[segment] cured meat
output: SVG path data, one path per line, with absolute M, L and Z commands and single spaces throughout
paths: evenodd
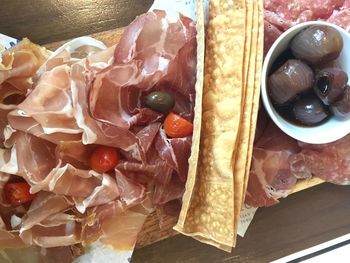
M 133 151 L 135 155 L 139 155 L 139 151 L 135 135 L 128 130 L 115 126 L 108 125 L 97 121 L 90 116 L 88 106 L 88 85 L 86 84 L 84 74 L 85 68 L 79 64 L 74 64 L 71 69 L 71 74 L 73 85 L 71 86 L 73 99 L 73 104 L 75 109 L 75 118 L 78 126 L 83 130 L 82 141 L 85 144 L 100 144 L 120 148 L 126 151 Z
M 45 62 L 48 57 L 50 53 L 45 49 L 39 46 L 32 43 L 27 39 L 23 39 L 19 44 L 15 46 L 1 54 L 0 65 L 0 85 L 6 81 L 16 80 L 21 80 L 22 86 L 17 81 L 15 86 L 22 88 L 27 88 L 28 86 L 26 82 L 28 78 L 30 79 L 34 74 L 39 67 Z
M 266 55 L 272 45 L 282 33 L 282 31 L 276 27 L 276 26 L 265 20 L 264 23 L 264 54 Z
M 158 10 L 139 16 L 128 28 L 116 48 L 114 56 L 114 64 L 109 68 L 97 74 L 90 92 L 90 111 L 95 119 L 120 127 L 128 128 L 134 124 L 135 115 L 137 115 L 141 107 L 140 98 L 143 92 L 151 90 L 163 77 L 168 76 L 167 82 L 176 84 L 176 80 L 181 73 L 187 72 L 180 81 L 182 85 L 174 87 L 179 93 L 182 90 L 188 94 L 190 91 L 186 85 L 187 81 L 192 85 L 195 71 L 195 63 L 181 64 L 187 53 L 178 51 L 187 43 L 191 43 L 185 49 L 189 48 L 193 59 L 196 55 L 196 42 L 191 40 L 195 39 L 195 27 L 188 20 L 182 16 L 176 23 L 171 23 L 167 20 L 165 12 Z M 175 65 L 177 70 L 171 70 Z
M 55 132 L 74 134 L 81 133 L 81 131 L 78 127 L 74 118 L 74 112 L 70 86 L 70 68 L 65 65 L 61 65 L 54 68 L 50 71 L 44 73 L 36 85 L 34 90 L 30 93 L 22 103 L 18 105 L 17 109 L 23 112 L 37 121 L 43 129 L 44 133 L 49 134 Z
M 250 205 L 255 207 L 268 206 L 278 203 L 278 198 L 285 197 L 292 191 L 297 180 L 302 179 L 309 179 L 312 177 L 318 177 L 328 182 L 342 185 L 346 185 L 350 184 L 350 164 L 348 160 L 350 155 L 349 149 L 350 139 L 349 135 L 335 142 L 321 145 L 315 145 L 298 142 L 286 135 L 273 124 L 271 119 L 263 134 L 255 144 L 254 149 L 250 174 L 245 202 Z
M 338 10 L 334 10 L 334 11 L 331 16 L 327 19 L 327 23 L 328 22 L 338 25 L 342 27 L 347 31 L 350 32 L 350 3 L 345 9 L 345 7 L 342 9 Z M 347 2 L 349 2 L 348 0 Z
M 313 1 L 297 0 L 289 0 L 285 1 L 275 0 L 264 0 L 265 16 L 265 30 L 264 49 L 265 55 L 273 43 L 282 32 L 299 23 L 308 21 L 319 20 L 324 20 L 335 24 L 343 28 L 348 31 L 350 30 L 350 18 L 349 20 L 350 5 L 349 0 L 317 0 Z
M 116 169 L 115 172 L 117 185 L 120 192 L 120 200 L 126 205 L 124 206 L 129 206 L 134 203 L 140 203 L 140 202 L 145 196 L 145 190 L 146 190 L 144 186 L 136 182 L 134 182 L 129 178 L 128 178 L 124 175 L 120 171 Z
M 327 181 L 335 184 L 346 185 L 350 185 L 350 164 L 349 159 L 350 153 L 349 149 L 350 143 L 350 136 L 347 136 L 335 142 L 321 145 L 317 145 L 299 144 L 302 148 L 301 152 L 293 156 L 291 163 L 291 171 L 296 177 L 315 176 Z
M 251 168 L 245 200 L 246 204 L 256 207 L 265 206 L 269 206 L 278 203 L 278 198 L 285 197 L 292 191 L 297 179 L 291 172 L 290 161 L 294 153 L 296 153 L 300 151 L 297 141 L 286 135 L 271 121 L 270 121 L 263 134 L 254 146 Z
M 269 11 L 272 13 L 267 13 L 266 19 L 271 22 L 271 17 L 276 16 L 272 23 L 284 30 L 288 29 L 291 26 L 302 22 L 320 19 L 327 19 L 332 14 L 334 10 L 342 7 L 344 3 L 344 0 L 324 0 L 308 1 L 302 0 L 290 1 L 268 0 L 264 0 L 264 9 Z M 280 19 L 275 19 L 278 17 Z
M 143 98 L 148 92 L 160 90 L 169 92 L 176 100 L 173 111 L 190 121 L 193 121 L 196 73 L 196 33 L 193 21 L 180 15 L 178 21 L 170 23 L 164 11 L 154 11 L 138 17 L 126 30 L 119 44 L 108 49 L 99 41 L 84 37 L 73 40 L 51 53 L 25 40 L 10 52 L 5 54 L 0 62 L 0 129 L 1 135 L 0 162 L 0 194 L 7 181 L 26 181 L 30 186 L 30 191 L 34 196 L 32 201 L 16 208 L 8 207 L 6 200 L 0 199 L 0 246 L 5 242 L 10 247 L 20 247 L 24 245 L 34 245 L 46 248 L 69 246 L 79 243 L 88 244 L 98 239 L 102 243 L 120 248 L 124 246 L 132 247 L 147 215 L 157 207 L 176 215 L 184 189 L 187 175 L 191 144 L 191 137 L 179 138 L 167 138 L 162 126 L 165 115 L 144 107 Z M 115 148 L 120 163 L 106 173 L 100 173 L 90 168 L 90 156 L 102 145 Z

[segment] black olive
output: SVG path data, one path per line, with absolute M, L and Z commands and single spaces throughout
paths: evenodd
M 345 118 L 349 118 L 350 116 L 350 86 L 347 85 L 344 92 L 340 98 L 330 106 L 331 110 L 336 117 L 344 119 Z
M 175 100 L 174 100 L 173 96 L 168 93 L 159 91 L 155 91 L 147 95 L 145 102 L 146 106 L 153 110 L 164 113 L 167 112 L 173 108 L 175 104 Z
M 339 98 L 344 91 L 346 84 L 348 81 L 348 77 L 346 73 L 342 70 L 338 68 L 325 68 L 319 72 L 316 76 L 316 82 L 315 80 L 314 90 L 317 96 L 321 99 L 323 103 L 327 105 L 331 104 Z
M 295 119 L 301 123 L 301 124 L 310 126 L 314 126 L 318 124 L 324 120 L 329 116 L 322 103 L 318 98 L 317 96 L 312 93 L 309 93 L 302 96 L 295 101 L 295 103 L 293 107 L 293 112 Z
M 296 58 L 301 59 L 305 61 L 310 64 L 315 65 L 324 64 L 329 62 L 337 58 L 340 54 L 343 47 L 343 41 L 342 37 L 338 31 L 332 27 L 328 26 L 318 25 L 314 25 L 316 26 L 311 26 L 297 34 L 292 40 L 290 45 L 293 53 Z

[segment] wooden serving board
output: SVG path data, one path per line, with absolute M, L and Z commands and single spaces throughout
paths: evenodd
M 164 216 L 160 221 L 155 211 L 147 219 L 144 225 L 142 230 L 139 234 L 136 246 L 138 248 L 148 245 L 167 238 L 175 235 L 180 234 L 172 228 L 176 224 L 177 218 Z M 118 42 L 121 36 L 124 31 L 124 27 L 112 30 L 93 34 L 91 36 L 103 42 L 108 46 L 114 45 Z M 313 178 L 309 180 L 303 180 L 299 181 L 293 191 L 295 193 L 311 187 L 315 186 L 324 182 L 324 181 L 318 178 Z M 46 44 L 45 47 L 53 51 L 60 46 L 70 40 L 65 41 L 55 42 L 54 43 Z

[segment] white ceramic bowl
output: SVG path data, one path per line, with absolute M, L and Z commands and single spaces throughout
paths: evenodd
M 343 69 L 348 75 L 350 78 L 350 34 L 343 29 L 335 25 L 326 22 L 316 21 L 307 22 L 294 26 L 282 34 L 275 42 L 270 49 L 266 56 L 263 64 L 261 89 L 262 99 L 266 110 L 273 121 L 281 130 L 290 136 L 300 141 L 313 144 L 320 144 L 335 141 L 345 136 L 350 133 L 350 119 L 346 120 L 342 120 L 332 117 L 327 121 L 315 127 L 304 127 L 295 125 L 281 117 L 272 104 L 272 103 L 267 92 L 267 80 L 270 69 L 274 62 L 281 53 L 286 50 L 290 42 L 294 36 L 307 27 L 315 25 L 324 25 L 332 27 L 339 31 L 343 39 L 344 44 L 343 49 L 339 57 L 336 61 L 336 65 Z

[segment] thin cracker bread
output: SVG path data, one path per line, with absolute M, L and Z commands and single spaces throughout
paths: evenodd
M 255 8 L 257 8 L 259 16 L 254 17 L 258 18 L 259 24 L 256 55 L 255 59 L 256 61 L 255 68 L 254 89 L 254 93 L 252 102 L 253 104 L 251 116 L 251 123 L 249 139 L 248 150 L 247 155 L 247 159 L 245 171 L 246 171 L 246 176 L 244 182 L 243 192 L 242 199 L 242 204 L 244 201 L 248 183 L 251 160 L 253 152 L 253 144 L 255 137 L 256 126 L 259 106 L 260 96 L 260 89 L 261 75 L 263 56 L 264 31 L 263 10 L 263 1 L 259 0 Z
M 240 218 L 240 213 L 242 205 L 242 197 L 244 194 L 244 184 L 246 179 L 249 175 L 246 171 L 246 166 L 250 161 L 251 156 L 248 154 L 250 143 L 251 143 L 250 138 L 251 128 L 253 128 L 251 124 L 252 120 L 252 113 L 254 105 L 253 100 L 256 87 L 255 85 L 255 72 L 258 40 L 259 16 L 257 5 L 258 5 L 258 1 L 246 0 L 247 4 L 247 27 L 248 29 L 246 33 L 246 50 L 245 54 L 246 60 L 244 71 L 246 76 L 245 89 L 246 90 L 244 100 L 245 100 L 241 122 L 239 141 L 236 158 L 234 164 L 234 182 L 235 188 L 234 192 L 235 200 L 235 211 L 234 216 L 235 228 L 235 238 L 237 231 L 238 225 Z
M 209 10 L 210 15 L 208 26 L 205 65 L 205 72 L 203 96 L 203 110 L 200 148 L 196 182 L 193 190 L 189 208 L 182 227 L 175 228 L 186 235 L 190 235 L 202 242 L 213 245 L 230 252 L 234 239 L 234 202 L 234 194 L 232 158 L 237 139 L 241 113 L 242 93 L 242 68 L 244 52 L 242 52 L 245 42 L 245 1 L 227 1 L 211 0 Z
M 197 1 L 196 11 L 197 19 L 196 30 L 197 28 L 197 64 L 196 83 L 195 87 L 196 93 L 195 104 L 194 113 L 195 111 L 193 126 L 194 124 L 194 129 L 192 138 L 191 155 L 189 159 L 189 168 L 188 175 L 185 188 L 185 192 L 182 199 L 182 206 L 177 223 L 174 227 L 174 229 L 180 232 L 182 231 L 192 196 L 194 187 L 196 181 L 197 167 L 199 151 L 202 117 L 202 98 L 203 90 L 204 68 L 205 40 L 205 20 L 204 16 L 205 12 L 204 8 L 203 1 L 199 0 L 201 1 Z

